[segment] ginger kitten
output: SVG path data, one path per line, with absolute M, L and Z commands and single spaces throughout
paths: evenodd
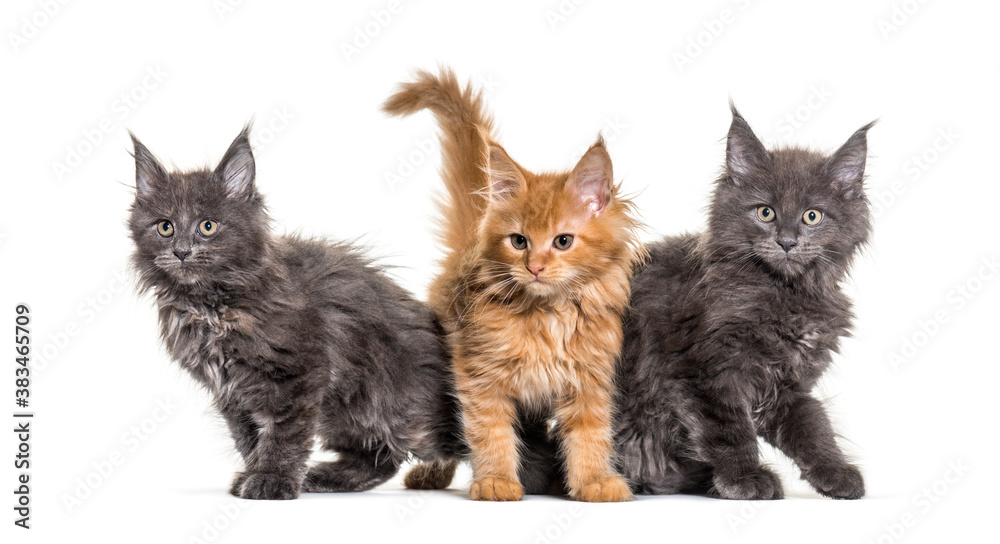
M 484 111 L 481 94 L 460 86 L 451 70 L 443 70 L 439 77 L 422 71 L 385 103 L 384 110 L 396 116 L 430 108 L 442 128 L 443 174 L 448 193 L 443 203 L 444 225 L 442 236 L 447 252 L 443 269 L 431 287 L 430 301 L 450 336 L 454 368 L 474 474 L 470 497 L 476 500 L 520 500 L 525 490 L 518 478 L 520 463 L 519 414 L 529 414 L 543 422 L 554 416 L 570 496 L 583 501 L 624 501 L 633 498 L 626 482 L 612 467 L 612 396 L 615 360 L 622 344 L 622 317 L 629 302 L 631 270 L 644 252 L 636 237 L 637 225 L 631 202 L 621 197 L 613 181 L 611 158 L 600 138 L 569 172 L 535 174 L 523 168 L 492 139 L 492 119 Z

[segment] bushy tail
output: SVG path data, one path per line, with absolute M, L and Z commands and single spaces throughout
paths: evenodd
M 406 115 L 428 108 L 435 116 L 440 126 L 443 161 L 442 175 L 447 189 L 447 197 L 442 204 L 444 216 L 443 242 L 455 256 L 474 241 L 477 225 L 484 211 L 485 200 L 481 194 L 488 186 L 489 180 L 484 168 L 488 151 L 487 139 L 493 130 L 493 120 L 484 110 L 481 92 L 473 92 L 471 85 L 460 86 L 452 69 L 443 68 L 439 76 L 423 71 L 418 72 L 415 81 L 405 84 L 384 103 L 383 110 L 392 115 Z

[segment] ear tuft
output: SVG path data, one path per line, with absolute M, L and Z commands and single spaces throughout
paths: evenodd
M 611 159 L 602 136 L 598 136 L 598 140 L 586 152 L 571 172 L 567 184 L 589 211 L 595 215 L 600 214 L 610 202 L 613 191 L 613 169 Z
M 727 138 L 726 161 L 726 166 L 730 179 L 738 186 L 751 172 L 766 167 L 770 161 L 770 154 L 754 133 L 749 125 L 739 112 L 730 99 L 730 105 L 733 118 Z
M 138 197 L 148 196 L 153 193 L 156 187 L 166 181 L 167 177 L 166 171 L 148 149 L 138 140 L 130 130 L 129 134 L 133 144 L 133 155 L 135 160 L 136 178 L 136 188 Z
M 488 140 L 486 163 L 486 170 L 489 176 L 489 195 L 491 200 L 500 201 L 508 199 L 515 194 L 523 186 L 524 182 L 519 166 L 500 145 Z
M 252 124 L 248 123 L 232 143 L 215 171 L 215 176 L 224 184 L 227 194 L 234 198 L 249 198 L 254 195 L 255 163 L 249 140 L 249 135 Z
M 830 177 L 833 188 L 846 197 L 850 199 L 862 194 L 864 175 L 867 157 L 867 131 L 874 126 L 875 120 L 856 131 L 828 160 L 824 169 L 825 173 Z

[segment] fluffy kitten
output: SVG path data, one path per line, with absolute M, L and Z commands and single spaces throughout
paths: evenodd
M 516 431 L 521 416 L 534 422 L 524 435 L 546 434 L 537 427 L 556 417 L 570 496 L 587 501 L 624 501 L 632 498 L 626 483 L 613 469 L 611 416 L 614 363 L 622 341 L 621 319 L 628 301 L 630 272 L 640 253 L 631 203 L 620 196 L 613 182 L 611 160 L 601 139 L 591 147 L 571 172 L 535 174 L 521 167 L 491 138 L 492 120 L 484 111 L 481 95 L 459 85 L 453 73 L 445 69 L 439 77 L 423 72 L 386 102 L 385 111 L 399 116 L 430 108 L 442 128 L 443 174 L 448 193 L 444 206 L 443 239 L 447 252 L 443 270 L 432 285 L 430 301 L 450 335 L 454 370 L 475 477 L 469 495 L 476 500 L 519 500 L 525 491 L 518 477 L 523 441 Z
M 619 419 L 615 430 L 619 465 L 637 493 L 705 492 L 729 499 L 778 499 L 784 495 L 778 477 L 759 462 L 758 434 L 785 453 L 799 466 L 802 475 L 821 495 L 855 500 L 865 495 L 862 475 L 842 454 L 822 404 L 809 393 L 852 326 L 851 304 L 839 287 L 858 251 L 870 236 L 869 203 L 863 190 L 869 123 L 830 156 L 795 148 L 767 151 L 733 106 L 725 173 L 716 183 L 707 233 L 668 238 L 650 247 L 651 260 L 634 275 L 632 307 L 625 321 L 626 338 L 617 374 Z
M 133 135 L 137 190 L 128 225 L 136 248 L 131 261 L 138 274 L 140 290 L 152 293 L 158 306 L 162 339 L 172 357 L 213 393 L 214 404 L 224 417 L 247 468 L 233 479 L 231 494 L 250 499 L 294 499 L 303 487 L 310 491 L 359 491 L 373 488 L 393 476 L 410 452 L 434 465 L 419 465 L 407 480 L 415 487 L 446 487 L 451 480 L 458 457 L 464 453 L 458 425 L 447 426 L 458 410 L 442 334 L 433 312 L 396 285 L 354 247 L 295 236 L 273 236 L 263 199 L 254 186 L 255 166 L 246 128 L 238 135 L 215 171 L 168 172 Z M 324 448 L 338 453 L 338 460 L 306 468 L 311 446 L 317 434 Z

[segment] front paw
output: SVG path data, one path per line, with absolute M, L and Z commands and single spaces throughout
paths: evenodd
M 807 481 L 821 494 L 828 497 L 838 499 L 859 499 L 864 496 L 865 492 L 863 477 L 860 471 L 856 466 L 848 464 L 816 467 L 808 471 L 803 471 L 803 478 Z
M 523 489 L 520 483 L 516 481 L 497 477 L 486 477 L 475 480 L 470 488 L 470 499 L 484 501 L 518 501 L 522 499 L 523 495 Z
M 261 500 L 290 500 L 298 497 L 301 485 L 299 479 L 289 476 L 270 473 L 245 473 L 238 493 L 233 493 L 244 499 Z
M 717 471 L 713 477 L 714 491 L 720 498 L 738 500 L 774 500 L 783 498 L 783 490 L 779 477 L 769 469 L 763 466 L 759 466 L 748 472 L 730 474 Z
M 245 472 L 237 472 L 235 474 L 228 493 L 237 497 L 240 497 L 242 486 L 249 474 Z
M 569 492 L 570 496 L 578 500 L 589 502 L 623 502 L 633 500 L 633 496 L 626 481 L 621 476 L 615 475 L 604 478 L 584 483 L 579 489 L 574 489 Z

